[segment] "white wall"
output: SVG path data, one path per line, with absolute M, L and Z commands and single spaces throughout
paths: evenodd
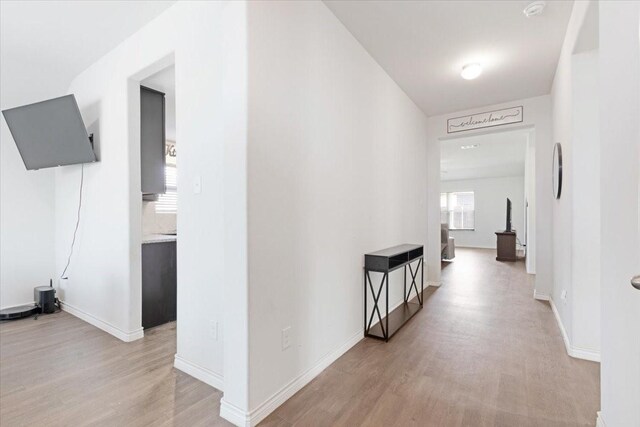
M 598 50 L 583 52 L 572 56 L 572 106 L 573 168 L 567 171 L 572 174 L 572 180 L 574 188 L 572 218 L 572 252 L 573 324 L 572 346 L 596 353 L 600 350 L 600 186 L 600 152 L 598 90 Z
M 572 307 L 571 298 L 573 297 L 571 272 L 572 268 L 571 250 L 572 244 L 572 226 L 571 217 L 572 213 L 573 181 L 573 165 L 571 132 L 572 128 L 571 113 L 572 104 L 571 91 L 571 57 L 580 26 L 586 12 L 586 3 L 577 1 L 574 5 L 556 72 L 552 89 L 553 141 L 562 143 L 563 167 L 563 184 L 561 198 L 553 200 L 552 220 L 554 225 L 553 244 L 552 248 L 554 260 L 552 301 L 556 302 L 555 306 L 568 337 L 572 335 Z M 563 291 L 567 293 L 567 299 L 562 299 Z
M 474 191 L 475 209 L 475 230 L 450 230 L 450 235 L 455 238 L 455 245 L 461 247 L 496 248 L 496 231 L 505 229 L 506 221 L 506 197 L 512 201 L 512 227 L 516 230 L 517 238 L 524 244 L 524 176 L 516 176 L 514 177 L 484 178 L 478 179 L 441 181 L 441 192 L 468 191 Z
M 524 109 L 523 123 L 506 125 L 496 128 L 465 132 L 465 137 L 524 128 L 532 130 L 529 148 L 534 147 L 535 159 L 531 162 L 535 169 L 535 198 L 534 215 L 530 218 L 535 221 L 533 239 L 529 239 L 529 251 L 535 253 L 535 291 L 539 298 L 548 298 L 552 288 L 553 259 L 551 252 L 553 232 L 551 218 L 551 152 L 552 148 L 550 104 L 549 95 L 518 100 L 471 110 L 460 111 L 438 116 L 430 117 L 428 123 L 427 184 L 428 190 L 428 233 L 431 237 L 428 242 L 428 281 L 440 282 L 440 242 L 439 235 L 440 225 L 439 200 L 441 187 L 440 178 L 440 141 L 453 138 L 447 135 L 446 126 L 447 118 L 457 117 L 480 112 L 522 105 Z
M 535 129 L 527 134 L 525 161 L 524 183 L 525 189 L 524 193 L 525 205 L 525 222 L 526 234 L 523 241 L 526 245 L 526 269 L 529 274 L 536 274 L 536 239 L 536 179 L 535 158 L 536 154 L 535 139 Z
M 584 33 L 595 30 L 589 26 L 589 7 L 597 7 L 596 3 L 576 2 L 568 26 L 552 89 L 553 140 L 562 144 L 563 167 L 563 183 L 561 199 L 553 201 L 553 231 L 554 284 L 551 297 L 569 354 L 576 357 L 599 360 L 600 341 L 599 336 L 599 258 L 600 214 L 595 207 L 600 206 L 598 154 L 599 141 L 598 132 L 597 79 L 597 53 L 593 51 L 575 53 L 580 39 L 587 40 Z M 579 43 L 580 50 L 586 49 L 585 43 Z
M 249 3 L 249 186 L 250 368 L 250 407 L 262 415 L 274 409 L 280 397 L 286 397 L 319 372 L 318 370 L 363 337 L 363 253 L 403 243 L 426 244 L 426 117 L 369 55 L 322 2 L 280 2 L 253 2 Z M 391 296 L 391 305 L 400 298 L 402 272 L 396 272 L 389 283 L 397 293 Z M 281 350 L 281 329 L 291 326 L 291 348 Z
M 225 385 L 225 397 L 246 408 L 247 382 L 247 313 L 246 254 L 241 251 L 246 245 L 246 210 L 237 201 L 246 199 L 246 166 L 241 152 L 246 142 L 246 13 L 242 2 L 178 2 L 74 79 L 69 91 L 75 93 L 85 121 L 94 128 L 98 139 L 100 162 L 85 167 L 85 196 L 77 247 L 68 274 L 69 280 L 61 285 L 66 308 L 125 340 L 139 338 L 141 330 L 141 272 L 140 265 L 141 219 L 139 117 L 139 81 L 175 62 L 177 135 L 180 145 L 178 164 L 178 183 L 184 183 L 178 203 L 178 290 L 176 366 L 219 388 Z M 57 267 L 61 270 L 72 233 L 80 166 L 58 170 L 56 175 Z M 196 179 L 201 183 L 201 193 L 196 194 L 191 190 Z M 229 364 L 223 364 L 223 352 L 230 351 Z
M 640 306 L 640 291 L 633 289 L 629 283 L 631 277 L 640 273 L 640 133 L 640 79 L 640 45 L 639 40 L 640 2 L 629 2 L 604 1 L 599 3 L 600 25 L 599 53 L 600 145 L 601 223 L 601 307 L 602 311 L 601 358 L 601 426 L 640 426 Z
M 3 117 L 0 122 L 0 307 L 4 308 L 33 302 L 33 290 L 35 286 L 48 285 L 50 278 L 55 278 L 56 274 L 54 256 L 54 200 L 55 196 L 54 179 L 54 169 L 44 169 L 36 171 L 27 171 Z M 64 94 L 64 89 L 57 79 L 39 70 L 33 70 L 29 64 L 7 63 L 3 59 L 0 63 L 0 107 L 4 109 L 40 101 Z

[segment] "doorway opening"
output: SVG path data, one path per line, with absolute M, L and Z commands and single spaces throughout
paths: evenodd
M 495 250 L 497 259 L 527 262 L 527 272 L 533 272 L 533 235 L 535 216 L 535 130 L 528 128 L 440 140 L 440 185 L 441 260 L 443 269 L 456 260 L 455 248 L 478 248 Z M 509 251 L 509 257 L 503 257 L 505 249 Z
M 141 216 L 142 226 L 141 271 L 142 275 L 141 290 L 141 314 L 142 326 L 145 331 L 160 326 L 175 329 L 177 317 L 177 207 L 178 197 L 177 174 L 176 109 L 175 65 L 170 65 L 140 81 L 140 141 L 142 204 Z

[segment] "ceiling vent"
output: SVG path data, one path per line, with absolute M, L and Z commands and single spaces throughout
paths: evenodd
M 530 3 L 523 11 L 524 15 L 529 18 L 530 17 L 536 16 L 542 14 L 543 11 L 546 5 L 545 1 L 537 1 Z

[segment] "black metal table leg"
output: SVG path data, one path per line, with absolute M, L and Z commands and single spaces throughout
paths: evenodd
M 386 325 L 384 333 L 385 341 L 389 341 L 389 277 L 388 273 L 385 273 L 386 283 Z
M 422 298 L 420 293 L 417 288 L 417 285 L 416 281 L 417 275 L 421 266 L 420 260 L 417 266 L 415 272 L 413 270 L 411 266 L 411 264 L 408 264 L 411 277 L 411 284 L 409 287 L 409 297 L 408 295 L 407 300 L 408 302 L 412 289 L 415 289 L 416 293 L 416 295 L 420 304 L 422 305 Z
M 404 280 L 403 295 L 404 301 L 405 303 L 409 300 L 408 299 L 406 291 L 406 273 L 407 267 L 405 264 L 404 269 Z
M 386 324 L 388 329 L 388 275 L 386 272 L 383 277 L 378 290 L 377 295 L 375 291 L 368 271 L 366 271 L 365 278 L 365 282 L 368 281 L 369 286 L 372 292 L 373 300 L 373 309 L 370 317 L 368 323 L 365 324 L 365 335 L 366 337 L 369 333 L 374 316 L 377 313 L 381 329 L 383 334 L 383 338 L 387 339 L 388 335 L 388 330 L 386 330 L 384 326 L 382 317 L 379 308 L 378 304 L 386 279 L 387 289 L 387 311 L 387 320 Z M 366 311 L 365 313 L 365 320 L 366 318 Z
M 423 303 L 424 297 L 423 291 L 424 293 L 424 258 L 421 258 L 421 293 L 420 304 L 422 307 Z
M 364 275 L 363 273 L 364 279 L 364 317 L 363 330 L 365 337 L 367 333 L 367 298 L 367 275 L 368 273 L 366 269 L 364 269 Z

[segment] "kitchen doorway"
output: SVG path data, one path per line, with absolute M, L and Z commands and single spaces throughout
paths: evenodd
M 178 197 L 177 174 L 176 111 L 175 66 L 171 65 L 146 78 L 140 82 L 140 110 L 142 210 L 142 243 L 141 256 L 142 288 L 142 327 L 146 330 L 163 325 L 174 330 L 177 317 L 177 207 Z

